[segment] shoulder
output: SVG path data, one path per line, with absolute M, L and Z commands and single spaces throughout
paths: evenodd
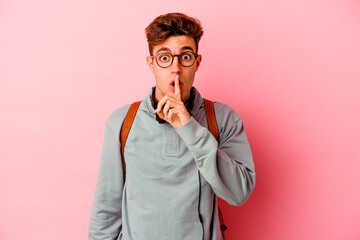
M 120 129 L 127 113 L 131 105 L 132 104 L 127 104 L 123 106 L 118 108 L 111 113 L 108 117 L 106 121 L 106 126 L 116 135 L 118 135 L 120 133 Z
M 220 102 L 214 102 L 214 106 L 217 124 L 218 124 L 219 135 L 220 143 L 219 141 L 219 146 L 227 142 L 234 137 L 237 137 L 241 135 L 240 133 L 242 132 L 244 133 L 243 123 L 242 119 L 236 111 L 228 105 Z
M 232 108 L 228 105 L 224 103 L 216 101 L 214 101 L 214 108 L 216 117 L 218 124 L 223 125 L 231 125 L 237 122 L 241 121 L 241 118 L 237 112 Z

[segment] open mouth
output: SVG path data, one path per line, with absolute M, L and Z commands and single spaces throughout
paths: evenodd
M 170 85 L 173 85 L 171 86 L 175 87 L 175 81 L 173 80 Z M 182 87 L 183 85 L 181 81 L 180 80 L 179 84 L 182 89 Z
M 175 91 L 175 81 L 172 81 L 170 84 L 172 91 Z M 179 82 L 180 90 L 182 90 L 183 86 L 182 82 L 181 81 Z

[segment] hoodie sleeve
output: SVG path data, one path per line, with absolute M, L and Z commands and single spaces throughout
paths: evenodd
M 122 229 L 121 207 L 123 187 L 123 171 L 118 138 L 116 138 L 114 133 L 108 125 L 106 126 L 101 159 L 100 166 L 96 188 L 90 220 L 89 231 L 89 240 L 110 240 L 117 239 Z
M 226 104 L 220 111 L 216 111 L 220 142 L 218 143 L 211 133 L 197 122 L 193 117 L 184 125 L 176 130 L 192 154 L 199 170 L 202 175 L 212 187 L 216 195 L 232 205 L 240 206 L 248 199 L 255 186 L 255 169 L 249 144 L 246 136 L 241 118 L 229 107 Z

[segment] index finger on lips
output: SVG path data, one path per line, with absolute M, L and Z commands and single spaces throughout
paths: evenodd
M 176 99 L 181 101 L 181 93 L 180 84 L 179 75 L 176 75 L 175 80 L 175 97 Z

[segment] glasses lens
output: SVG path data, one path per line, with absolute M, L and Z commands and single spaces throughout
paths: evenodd
M 179 55 L 179 60 L 182 65 L 186 67 L 188 67 L 194 64 L 195 60 L 195 54 L 192 52 L 184 52 Z
M 160 67 L 167 67 L 171 65 L 172 61 L 172 55 L 169 53 L 161 53 L 157 55 L 156 60 Z

